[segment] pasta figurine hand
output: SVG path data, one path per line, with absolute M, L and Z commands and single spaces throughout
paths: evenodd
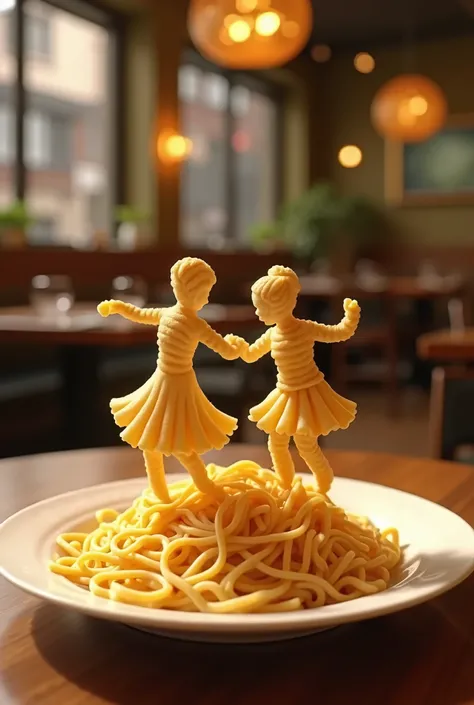
M 113 304 L 114 306 L 115 301 L 111 300 L 106 300 L 102 302 L 97 306 L 97 310 L 99 314 L 103 317 L 107 317 L 112 314 L 114 313 L 114 309 Z
M 235 355 L 234 359 L 238 358 L 246 347 L 248 347 L 248 343 L 245 340 L 238 336 L 233 334 L 227 334 L 224 338 L 225 341 L 231 345 Z
M 121 438 L 131 446 L 142 450 L 151 487 L 157 497 L 165 502 L 170 501 L 164 473 L 163 456 L 175 456 L 191 475 L 198 490 L 221 499 L 225 493 L 208 477 L 205 465 L 200 456 L 211 449 L 221 449 L 237 427 L 236 419 L 220 411 L 211 404 L 200 389 L 193 367 L 193 356 L 199 342 L 203 343 L 226 359 L 236 359 L 245 342 L 235 336 L 221 337 L 208 323 L 198 316 L 198 312 L 208 301 L 209 294 L 216 280 L 214 272 L 203 260 L 187 257 L 175 263 L 171 270 L 171 283 L 177 303 L 169 308 L 141 308 L 119 301 L 104 301 L 98 307 L 99 313 L 105 316 L 115 312 L 134 322 L 158 326 L 159 355 L 155 372 L 143 386 L 125 397 L 113 399 L 110 404 L 115 421 L 122 429 Z
M 290 440 L 293 436 L 299 454 L 316 477 L 321 493 L 327 493 L 332 483 L 333 472 L 318 443 L 319 437 L 341 428 L 347 428 L 356 416 L 356 404 L 340 396 L 327 384 L 322 373 L 314 363 L 314 341 L 335 342 L 346 340 L 354 334 L 360 317 L 360 308 L 357 302 L 348 298 L 344 300 L 345 315 L 341 322 L 333 326 L 297 319 L 293 314 L 300 288 L 298 277 L 290 268 L 275 266 L 252 286 L 252 299 L 258 316 L 269 328 L 255 343 L 242 351 L 244 361 L 252 362 L 270 351 L 276 364 L 278 373 L 276 388 L 259 404 L 251 409 L 249 418 L 256 423 L 259 428 L 269 435 L 268 445 L 275 469 L 285 486 L 290 487 L 294 477 L 294 467 L 289 448 Z
M 345 313 L 349 319 L 359 319 L 361 310 L 357 300 L 346 298 L 343 304 Z

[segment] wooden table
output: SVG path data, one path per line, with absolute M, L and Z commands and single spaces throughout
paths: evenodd
M 56 346 L 59 350 L 62 385 L 62 447 L 66 449 L 100 446 L 100 384 L 99 380 L 101 357 L 104 349 L 131 347 L 156 343 L 157 326 L 142 325 L 130 322 L 116 316 L 105 319 L 101 318 L 92 304 L 80 304 L 71 311 L 71 316 L 60 316 L 44 319 L 35 316 L 34 309 L 30 306 L 0 309 L 0 344 L 22 344 L 32 346 L 43 345 Z M 260 324 L 255 315 L 255 308 L 250 305 L 209 305 L 202 310 L 202 315 L 220 334 L 238 332 Z
M 474 328 L 468 328 L 463 331 L 459 331 L 443 330 L 430 332 L 420 336 L 417 340 L 417 347 L 418 353 L 422 358 L 444 362 L 474 362 Z
M 271 645 L 241 646 L 201 645 L 154 637 L 117 624 L 98 620 L 33 599 L 0 578 L 0 705 L 95 705 L 109 703 L 151 705 L 271 705 L 429 705 L 474 705 L 474 575 L 445 595 L 429 603 L 396 614 L 331 630 L 311 637 Z M 31 503 L 67 491 L 102 482 L 144 474 L 140 454 L 130 450 L 109 449 L 30 457 L 0 462 L 0 519 Z M 379 454 L 328 452 L 337 475 L 374 481 L 415 493 L 443 504 L 474 524 L 474 472 L 468 466 Z M 245 456 L 263 464 L 269 463 L 265 448 L 233 445 L 210 458 L 226 464 Z

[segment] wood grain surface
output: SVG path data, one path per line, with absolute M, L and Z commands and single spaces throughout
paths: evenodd
M 417 340 L 417 350 L 420 357 L 441 362 L 455 361 L 468 363 L 474 361 L 474 328 L 468 328 L 463 331 L 440 330 L 421 335 Z
M 339 628 L 305 638 L 273 644 L 229 646 L 192 644 L 148 635 L 128 627 L 91 618 L 33 599 L 0 579 L 0 705 L 94 705 L 107 703 L 151 705 L 313 705 L 474 705 L 474 574 L 457 588 L 430 603 L 388 616 Z M 62 492 L 117 479 L 140 476 L 143 472 L 140 454 L 126 449 L 106 449 L 20 458 L 0 461 L 0 520 L 27 505 Z M 362 452 L 342 453 L 328 453 L 337 475 L 368 480 L 410 491 L 445 505 L 474 525 L 474 471 L 469 466 Z M 244 456 L 268 466 L 265 447 L 233 445 L 208 459 L 228 464 Z M 171 461 L 169 471 L 179 469 Z

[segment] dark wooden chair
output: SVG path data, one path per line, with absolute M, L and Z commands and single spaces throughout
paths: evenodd
M 462 367 L 445 368 L 435 367 L 432 373 L 432 380 L 430 410 L 430 437 L 431 453 L 434 458 L 449 460 L 459 459 L 458 452 L 464 450 L 463 457 L 474 463 L 474 370 L 467 370 Z

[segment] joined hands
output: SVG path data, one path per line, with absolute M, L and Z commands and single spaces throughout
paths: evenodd
M 231 345 L 234 351 L 235 357 L 234 359 L 238 358 L 242 353 L 245 348 L 248 347 L 248 343 L 242 338 L 236 335 L 232 334 L 227 334 L 224 339 Z

